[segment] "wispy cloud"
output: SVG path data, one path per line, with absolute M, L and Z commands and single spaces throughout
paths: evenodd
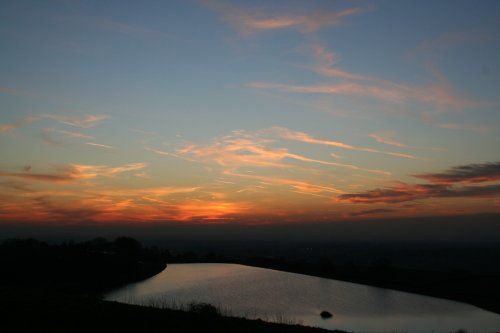
M 41 140 L 45 143 L 49 145 L 60 147 L 64 144 L 60 141 L 53 138 L 50 134 L 52 131 L 53 133 L 52 129 L 48 128 L 43 128 L 40 135 L 41 136 Z
M 100 148 L 111 149 L 115 149 L 115 147 L 108 145 L 102 144 L 91 142 L 85 142 L 86 145 L 88 145 Z
M 457 93 L 447 81 L 443 79 L 427 86 L 413 87 L 399 84 L 374 82 L 369 84 L 356 82 L 348 82 L 313 85 L 298 85 L 278 83 L 262 82 L 250 82 L 245 86 L 256 89 L 274 90 L 291 93 L 316 94 L 343 95 L 374 98 L 392 103 L 401 104 L 414 100 L 423 103 L 430 103 L 442 107 L 448 107 L 456 109 L 460 109 L 483 106 L 485 103 L 464 98 Z M 357 77 L 344 71 L 334 70 L 338 77 L 350 80 L 367 80 L 363 77 Z
M 130 131 L 136 133 L 146 136 L 150 137 L 159 136 L 158 133 L 151 131 L 147 131 L 139 129 L 130 129 Z
M 37 116 L 27 116 L 22 118 L 18 119 L 11 123 L 8 123 L 0 124 L 0 134 L 8 134 L 21 127 L 38 120 L 41 118 Z
M 415 102 L 435 105 L 441 109 L 448 108 L 461 110 L 468 108 L 485 106 L 489 103 L 470 99 L 462 96 L 436 68 L 428 66 L 427 71 L 431 73 L 432 82 L 424 85 L 410 85 L 382 79 L 367 75 L 350 72 L 342 69 L 337 66 L 339 56 L 329 51 L 321 43 L 312 43 L 309 49 L 315 59 L 316 65 L 308 68 L 322 76 L 335 79 L 333 83 L 325 84 L 299 85 L 268 82 L 251 82 L 247 84 L 248 87 L 258 89 L 268 89 L 291 93 L 318 94 L 331 94 L 373 98 L 391 103 L 400 104 Z
M 148 165 L 144 163 L 131 163 L 121 166 L 115 167 L 111 167 L 99 165 L 90 165 L 72 164 L 73 169 L 73 173 L 77 178 L 81 178 L 85 179 L 94 178 L 98 176 L 102 176 L 109 177 L 115 176 L 116 174 L 143 169 Z
M 212 9 L 222 14 L 223 18 L 237 28 L 243 34 L 248 34 L 263 31 L 286 29 L 295 29 L 302 33 L 310 33 L 315 32 L 323 28 L 334 26 L 340 24 L 342 19 L 360 12 L 361 8 L 355 7 L 334 11 L 326 11 L 304 14 L 280 13 L 273 13 L 268 10 L 264 11 L 254 10 L 235 6 L 225 2 L 213 0 L 206 0 L 202 2 Z
M 389 132 L 385 131 L 387 132 L 373 133 L 368 136 L 370 137 L 381 143 L 398 147 L 405 148 L 409 146 L 395 140 L 393 137 L 395 133 L 393 132 Z
M 338 159 L 342 159 L 344 157 L 334 153 L 330 153 L 330 157 L 331 156 L 334 158 Z
M 31 168 L 23 172 L 10 172 L 0 171 L 0 177 L 5 177 L 16 178 L 31 181 L 37 181 L 55 183 L 61 183 L 78 180 L 95 178 L 99 176 L 112 177 L 120 173 L 143 169 L 147 166 L 145 163 L 133 163 L 115 167 L 111 167 L 99 165 L 92 165 L 72 164 L 58 169 L 56 173 L 37 173 L 31 172 Z
M 49 132 L 53 132 L 61 134 L 69 138 L 89 139 L 93 138 L 93 136 L 79 132 L 77 132 L 61 130 L 53 128 L 45 128 L 44 131 Z
M 312 48 L 314 55 L 323 67 L 324 66 L 330 67 L 334 65 L 337 61 L 338 56 L 334 53 L 330 51 L 329 51 L 322 45 L 317 43 L 312 45 Z
M 40 135 L 43 142 L 52 146 L 61 147 L 65 145 L 63 138 L 78 139 L 88 139 L 94 137 L 83 133 L 61 130 L 53 128 L 43 128 Z
M 327 186 L 315 184 L 309 182 L 291 179 L 284 178 L 263 176 L 250 174 L 239 173 L 227 170 L 223 173 L 228 176 L 238 177 L 257 180 L 266 184 L 280 185 L 289 186 L 293 189 L 300 192 L 309 193 L 320 193 L 324 192 L 331 193 L 343 193 L 343 191 L 331 186 Z
M 73 115 L 61 115 L 49 114 L 45 116 L 60 123 L 76 127 L 83 128 L 89 128 L 94 126 L 98 123 L 102 121 L 110 118 L 110 116 L 104 115 L 85 115 L 81 116 Z
M 352 145 L 337 141 L 317 139 L 306 133 L 297 131 L 293 131 L 286 128 L 280 127 L 274 127 L 269 130 L 274 133 L 279 137 L 284 139 L 322 145 L 332 146 L 344 149 L 384 154 L 398 157 L 402 157 L 406 158 L 415 159 L 416 157 L 412 155 L 402 153 L 381 151 L 376 149 L 365 147 L 361 147 Z
M 145 147 L 145 150 L 153 152 L 157 154 L 165 156 L 170 155 L 171 155 L 170 153 L 165 151 L 151 148 Z
M 489 126 L 481 125 L 454 123 L 438 123 L 434 125 L 440 128 L 450 129 L 465 130 L 480 132 L 486 132 L 491 128 L 487 127 Z
M 415 47 L 409 50 L 408 56 L 413 59 L 423 60 L 428 62 L 433 61 L 435 57 L 447 50 L 457 47 L 462 46 L 472 45 L 498 39 L 500 35 L 494 32 L 478 29 L 470 29 L 466 30 L 458 31 L 444 33 L 425 40 Z
M 354 165 L 316 159 L 289 152 L 288 148 L 272 148 L 266 145 L 275 141 L 272 137 L 313 143 L 317 143 L 329 145 L 346 145 L 335 142 L 317 140 L 304 133 L 290 131 L 284 128 L 272 128 L 258 133 L 252 133 L 239 131 L 233 132 L 233 135 L 227 136 L 209 145 L 190 145 L 178 150 L 177 155 L 193 159 L 217 164 L 224 167 L 237 168 L 245 166 L 256 167 L 294 168 L 294 166 L 285 162 L 286 159 L 324 165 L 328 165 L 342 168 L 386 175 L 391 174 L 382 170 L 375 170 Z M 379 151 L 367 149 L 364 151 L 377 152 Z M 264 137 L 267 133 L 271 138 Z M 357 147 L 346 146 L 352 149 Z M 356 150 L 362 150 L 366 148 L 360 148 Z

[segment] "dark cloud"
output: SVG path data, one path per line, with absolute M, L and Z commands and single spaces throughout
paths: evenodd
M 431 197 L 440 196 L 439 193 L 443 193 L 447 191 L 447 187 L 440 185 L 411 185 L 402 183 L 395 187 L 389 188 L 376 189 L 358 193 L 340 195 L 338 200 L 347 201 L 354 203 L 395 203 L 409 201 Z
M 16 190 L 23 192 L 35 192 L 30 188 L 28 187 L 26 183 L 18 181 L 2 181 L 4 182 L 0 182 L 0 186 Z
M 45 143 L 52 146 L 61 147 L 63 146 L 63 143 L 51 137 L 51 136 L 49 133 L 51 132 L 46 130 L 48 129 L 44 129 L 40 134 L 41 140 Z
M 358 193 L 340 195 L 338 200 L 354 203 L 396 203 L 436 197 L 487 197 L 500 195 L 500 184 L 490 185 L 472 186 L 463 184 L 476 184 L 484 182 L 500 180 L 500 162 L 493 162 L 495 163 L 472 164 L 454 167 L 440 173 L 433 173 L 418 175 L 415 176 L 432 182 L 432 184 L 411 184 L 401 183 L 396 186 L 388 188 L 381 188 Z
M 39 204 L 44 210 L 52 215 L 58 215 L 65 218 L 69 221 L 84 221 L 89 219 L 101 213 L 101 211 L 95 209 L 85 208 L 63 208 L 58 205 L 57 206 L 51 203 L 48 197 L 43 197 L 41 196 L 34 199 L 35 202 Z
M 353 203 L 396 203 L 436 197 L 488 197 L 500 195 L 500 185 L 480 186 L 463 186 L 457 187 L 435 184 L 418 184 L 414 185 L 406 184 L 402 184 L 396 187 L 371 190 L 365 192 L 349 194 L 344 194 L 339 196 L 339 200 L 346 201 Z
M 444 184 L 461 183 L 478 183 L 490 181 L 500 180 L 500 162 L 490 162 L 492 163 L 473 164 L 457 166 L 440 173 L 434 173 L 415 175 L 416 177 L 424 179 L 434 183 Z
M 74 175 L 70 173 L 52 174 L 31 173 L 25 172 L 6 172 L 0 171 L 0 177 L 11 177 L 18 178 L 26 180 L 40 181 L 49 182 L 65 182 L 70 181 L 75 179 Z
M 362 216 L 367 215 L 377 214 L 382 213 L 389 213 L 395 211 L 391 209 L 372 209 L 370 210 L 363 210 L 355 212 L 350 213 L 349 216 L 354 217 Z

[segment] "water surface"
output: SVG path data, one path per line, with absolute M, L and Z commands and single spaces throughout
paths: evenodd
M 273 320 L 284 317 L 289 320 L 311 326 L 360 332 L 370 332 L 447 333 L 461 329 L 476 333 L 489 332 L 500 332 L 500 315 L 463 303 L 386 289 L 286 272 L 234 264 L 169 264 L 165 270 L 150 279 L 129 285 L 106 295 L 106 299 L 135 304 L 186 304 L 190 302 L 205 302 L 218 305 L 231 311 L 232 315 Z M 323 309 L 333 313 L 333 318 L 324 320 L 318 315 Z

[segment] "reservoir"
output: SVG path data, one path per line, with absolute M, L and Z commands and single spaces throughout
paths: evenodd
M 165 270 L 149 279 L 123 287 L 106 295 L 105 299 L 127 303 L 145 305 L 167 305 L 182 306 L 191 302 L 212 304 L 220 307 L 232 315 L 254 319 L 259 318 L 269 321 L 283 321 L 318 327 L 358 332 L 369 332 L 448 333 L 462 329 L 475 333 L 500 332 L 500 315 L 467 304 L 431 297 L 329 279 L 235 264 L 207 264 L 169 264 Z M 325 310 L 334 315 L 328 319 L 322 319 L 320 313 Z

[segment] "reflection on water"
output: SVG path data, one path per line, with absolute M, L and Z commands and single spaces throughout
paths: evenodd
M 440 299 L 339 281 L 234 264 L 170 264 L 163 272 L 147 280 L 124 287 L 107 295 L 105 299 L 138 304 L 152 304 L 156 301 L 180 304 L 192 302 L 206 302 L 228 308 L 233 315 L 255 318 L 272 318 L 276 315 L 282 315 L 291 320 L 312 326 L 361 332 L 400 332 L 431 333 L 448 332 L 464 329 L 475 333 L 500 331 L 500 315 L 495 314 L 466 304 Z M 323 310 L 333 313 L 333 318 L 324 321 L 318 314 Z

